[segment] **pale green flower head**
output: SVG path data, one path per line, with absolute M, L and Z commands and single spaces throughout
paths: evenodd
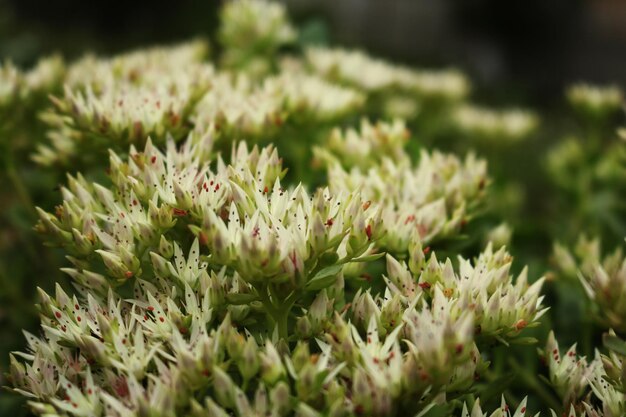
M 600 361 L 595 360 L 588 364 L 586 357 L 579 357 L 576 353 L 576 343 L 565 352 L 561 352 L 559 345 L 554 335 L 554 332 L 550 332 L 543 355 L 546 362 L 549 368 L 549 380 L 566 407 L 577 403 L 589 387 L 589 381 Z
M 22 75 L 12 62 L 6 61 L 0 68 L 0 104 L 2 108 L 9 108 L 20 95 L 20 86 L 22 82 Z
M 430 71 L 426 70 L 415 70 L 405 67 L 398 66 L 377 58 L 372 57 L 361 51 L 336 48 L 311 47 L 306 50 L 307 62 L 313 71 L 334 80 L 352 85 L 368 93 L 390 93 L 396 90 L 412 94 L 423 99 L 440 99 L 455 101 L 462 99 L 469 92 L 469 83 L 463 74 L 455 70 Z
M 553 255 L 553 262 L 557 267 L 560 274 L 568 278 L 578 279 L 592 304 L 594 316 L 602 326 L 621 330 L 625 329 L 626 305 L 626 261 L 624 257 L 622 248 L 617 248 L 611 253 L 603 256 L 600 240 L 581 236 L 578 241 L 573 251 L 560 244 L 555 244 Z
M 66 82 L 71 88 L 85 88 L 89 86 L 97 93 L 109 84 L 116 82 L 127 84 L 144 85 L 149 84 L 154 85 L 158 83 L 161 76 L 166 73 L 176 72 L 182 68 L 199 64 L 207 57 L 209 49 L 206 41 L 198 39 L 183 43 L 170 46 L 159 46 L 141 49 L 124 53 L 107 58 L 87 55 L 69 66 L 67 73 Z
M 547 310 L 543 305 L 543 297 L 540 293 L 544 277 L 529 284 L 525 267 L 515 280 L 510 273 L 512 258 L 503 247 L 495 252 L 490 245 L 473 261 L 459 257 L 459 267 L 456 271 L 450 260 L 439 261 L 434 252 L 427 261 L 421 245 L 415 242 L 410 245 L 410 256 L 408 265 L 399 262 L 388 256 L 388 283 L 392 295 L 398 294 L 409 299 L 413 299 L 423 293 L 440 298 L 440 292 L 450 303 L 450 313 L 456 320 L 462 320 L 468 313 L 473 315 L 477 333 L 482 336 L 502 340 L 516 337 L 527 327 L 537 326 L 539 320 Z
M 571 105 L 577 110 L 583 113 L 596 117 L 611 114 L 620 109 L 623 105 L 624 100 L 623 93 L 619 87 L 614 85 L 600 86 L 583 83 L 578 83 L 569 87 L 566 92 L 566 96 Z
M 380 247 L 393 253 L 401 253 L 406 251 L 411 240 L 416 236 L 427 244 L 439 238 L 453 235 L 472 218 L 473 210 L 480 204 L 487 179 L 486 162 L 470 154 L 463 161 L 455 156 L 435 151 L 431 153 L 422 150 L 419 162 L 414 166 L 409 160 L 397 161 L 385 156 L 380 163 L 362 170 L 357 167 L 347 170 L 338 163 L 331 164 L 328 169 L 331 190 L 360 190 L 364 198 L 380 206 L 386 230 L 386 234 L 379 243 Z
M 149 135 L 156 143 L 164 143 L 168 136 L 181 140 L 190 130 L 190 118 L 197 102 L 210 87 L 214 72 L 210 65 L 202 63 L 207 47 L 202 40 L 166 48 L 155 48 L 127 53 L 107 59 L 91 57 L 86 57 L 70 66 L 64 79 L 65 87 L 63 94 L 52 98 L 54 107 L 42 115 L 43 121 L 49 126 L 48 143 L 39 146 L 33 159 L 44 166 L 59 163 L 69 163 L 76 160 L 80 163 L 89 164 L 88 157 L 101 154 L 108 148 L 123 150 L 131 143 L 143 144 Z M 32 75 L 31 82 L 43 82 L 39 78 Z M 44 73 L 45 65 L 38 73 Z
M 516 142 L 524 139 L 528 137 L 537 130 L 539 122 L 537 115 L 529 111 L 520 109 L 508 110 L 493 110 L 472 105 L 463 105 L 454 110 L 452 118 L 454 123 L 459 131 L 473 138 L 496 144 L 500 142 L 507 143 Z
M 204 132 L 208 126 L 216 129 L 218 134 L 230 140 L 237 140 L 245 137 L 249 140 L 265 140 L 278 137 L 286 124 L 302 127 L 315 127 L 319 124 L 331 122 L 349 116 L 362 108 L 363 96 L 353 89 L 332 84 L 318 77 L 299 72 L 295 73 L 282 72 L 259 81 L 242 73 L 221 73 L 217 75 L 210 90 L 198 103 L 193 120 L 196 132 Z
M 32 69 L 25 71 L 21 71 L 8 61 L 0 66 L 0 114 L 11 113 L 13 118 L 22 116 L 19 111 L 37 110 L 47 98 L 48 94 L 55 92 L 60 88 L 65 71 L 65 65 L 60 56 L 54 55 L 40 59 Z
M 297 32 L 290 22 L 284 5 L 278 2 L 267 0 L 228 0 L 221 10 L 220 18 L 221 22 L 218 36 L 220 41 L 225 49 L 222 58 L 223 65 L 230 68 L 246 69 L 253 74 L 262 74 L 268 72 L 272 63 L 269 61 L 281 46 L 294 42 L 297 36 Z
M 485 238 L 485 244 L 491 243 L 493 247 L 497 249 L 501 247 L 510 245 L 513 233 L 513 229 L 511 227 L 507 222 L 503 222 L 489 230 Z
M 392 122 L 384 122 L 380 121 L 375 124 L 366 119 L 362 119 L 359 128 L 333 129 L 328 136 L 323 146 L 315 147 L 314 152 L 317 158 L 329 165 L 338 163 L 347 169 L 354 167 L 365 169 L 380 164 L 385 157 L 394 161 L 405 162 L 409 158 L 404 148 L 409 139 L 410 134 L 403 120 L 397 119 Z

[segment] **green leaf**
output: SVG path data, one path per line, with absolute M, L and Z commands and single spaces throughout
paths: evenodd
M 626 342 L 614 335 L 608 334 L 603 334 L 603 343 L 606 348 L 614 352 L 623 356 L 626 356 Z
M 339 259 L 339 258 L 336 252 L 328 252 L 330 253 L 325 253 L 321 256 L 319 261 L 321 266 L 322 265 L 332 265 L 336 264 Z
M 454 408 L 452 404 L 436 404 L 432 403 L 427 406 L 419 413 L 414 417 L 443 417 L 450 416 Z
M 305 286 L 305 289 L 311 291 L 315 291 L 323 289 L 328 287 L 334 283 L 336 275 L 341 271 L 343 265 L 339 264 L 335 264 L 322 269 L 310 280 L 309 280 Z
M 226 295 L 226 299 L 230 304 L 237 305 L 243 305 L 248 304 L 254 301 L 258 300 L 257 295 L 249 293 L 234 293 Z
M 379 259 L 385 256 L 385 252 L 380 252 L 382 253 L 371 254 L 373 255 L 368 255 L 353 259 L 349 262 L 371 262 Z
M 494 334 L 494 338 L 507 347 L 509 347 L 509 342 L 502 337 L 496 334 L 495 336 Z
M 511 340 L 510 339 L 510 344 L 521 345 L 533 345 L 538 343 L 538 339 L 534 337 L 518 337 L 520 338 L 515 338 Z

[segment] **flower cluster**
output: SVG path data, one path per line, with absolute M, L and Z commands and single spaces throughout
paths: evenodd
M 156 141 L 164 141 L 168 135 L 180 140 L 189 130 L 189 120 L 196 103 L 210 86 L 213 72 L 212 66 L 200 63 L 207 47 L 201 41 L 173 47 L 133 52 L 109 59 L 85 58 L 70 67 L 65 80 L 66 86 L 63 96 L 53 98 L 54 108 L 43 116 L 51 129 L 49 134 L 50 144 L 41 146 L 35 158 L 40 164 L 51 164 L 59 161 L 66 162 L 85 149 L 125 148 L 129 142 L 142 143 L 148 135 Z
M 294 42 L 297 35 L 295 28 L 290 23 L 285 9 L 282 5 L 266 0 L 240 0 L 227 2 L 221 12 L 221 19 L 222 23 L 218 36 L 225 50 L 222 60 L 225 66 L 230 68 L 245 69 L 253 73 L 262 74 L 270 70 L 271 59 L 279 47 Z
M 348 271 L 353 264 L 370 264 L 380 257 L 371 249 L 384 239 L 382 208 L 359 190 L 320 187 L 311 193 L 302 185 L 284 188 L 280 183 L 284 171 L 276 149 L 236 146 L 228 160 L 212 156 L 209 134 L 201 141 L 188 139 L 179 147 L 171 140 L 163 152 L 149 140 L 141 152 L 132 146 L 127 159 L 111 152 L 108 187 L 73 176 L 62 190 L 63 202 L 52 215 L 41 210 L 37 230 L 66 251 L 73 266 L 64 270 L 74 281 L 79 295 L 69 296 L 59 286 L 55 298 L 41 292 L 42 337 L 28 335 L 30 352 L 12 357 L 11 382 L 17 391 L 29 397 L 33 412 L 48 415 L 199 415 L 206 413 L 245 415 L 362 415 L 385 416 L 400 413 L 399 404 L 408 404 L 415 413 L 430 407 L 439 395 L 466 393 L 487 367 L 478 349 L 484 341 L 514 339 L 524 328 L 535 325 L 543 312 L 539 291 L 542 279 L 529 286 L 524 272 L 514 281 L 509 274 L 511 258 L 504 250 L 487 250 L 474 261 L 462 260 L 456 272 L 450 260 L 439 262 L 433 252 L 428 261 L 419 242 L 408 244 L 409 264 L 387 257 L 387 273 L 376 280 L 386 288 L 380 295 L 370 291 L 350 291 Z
M 613 253 L 603 257 L 599 239 L 589 239 L 582 235 L 573 251 L 558 243 L 554 247 L 554 254 L 553 258 L 560 273 L 569 278 L 578 278 L 593 305 L 593 310 L 597 318 L 603 326 L 626 331 L 626 261 L 621 248 L 617 248 Z
M 199 267 L 199 242 L 208 248 L 207 264 L 231 267 L 246 282 L 256 288 L 265 303 L 277 303 L 278 293 L 268 293 L 271 288 L 287 296 L 291 291 L 317 290 L 331 284 L 338 271 L 334 266 L 354 260 L 363 254 L 380 235 L 380 217 L 377 209 L 366 204 L 357 193 L 334 193 L 322 188 L 311 195 L 301 185 L 291 189 L 282 188 L 279 178 L 284 171 L 274 148 L 248 150 L 244 143 L 234 150 L 230 166 L 219 159 L 212 165 L 206 160 L 206 143 L 187 143 L 177 152 L 172 141 L 165 155 L 149 142 L 142 153 L 131 148 L 131 158 L 127 163 L 113 153 L 111 157 L 112 188 L 88 182 L 81 177 L 70 179 L 69 187 L 62 190 L 64 202 L 53 215 L 40 210 L 41 220 L 37 228 L 70 253 L 76 267 L 71 274 L 84 282 L 95 280 L 115 286 L 122 286 L 130 280 L 150 273 L 147 262 L 159 277 L 168 278 L 173 274 L 181 283 L 195 285 L 202 271 Z M 196 238 L 186 264 L 176 242 L 182 242 L 180 233 L 185 233 Z M 108 279 L 94 273 L 103 267 Z
M 214 80 L 212 88 L 198 103 L 194 116 L 195 130 L 201 132 L 208 126 L 216 126 L 220 134 L 229 138 L 265 139 L 275 136 L 288 121 L 298 124 L 307 123 L 323 123 L 338 119 L 359 109 L 363 101 L 362 95 L 352 89 L 331 84 L 317 77 L 301 73 L 282 72 L 274 76 L 268 77 L 259 83 L 244 75 L 221 74 Z
M 63 60 L 58 56 L 52 56 L 39 60 L 35 67 L 26 72 L 22 72 L 15 67 L 11 62 L 7 62 L 0 66 L 0 114 L 4 115 L 19 103 L 24 107 L 28 108 L 30 101 L 43 98 L 48 94 L 53 92 L 60 87 L 61 81 L 65 71 L 65 66 Z
M 216 55 L 208 63 L 208 39 L 135 51 L 107 58 L 87 56 L 67 65 L 57 57 L 41 60 L 33 70 L 22 72 L 8 63 L 0 68 L 0 116 L 16 107 L 40 116 L 47 143 L 16 129 L 18 139 L 32 139 L 37 164 L 72 167 L 65 185 L 54 190 L 57 206 L 38 199 L 36 233 L 67 256 L 63 271 L 70 278 L 74 293 L 58 285 L 53 295 L 39 289 L 41 329 L 35 334 L 25 332 L 27 349 L 11 354 L 8 385 L 26 399 L 33 414 L 49 417 L 297 416 L 302 417 L 418 416 L 524 417 L 536 403 L 516 394 L 530 387 L 549 406 L 569 417 L 620 417 L 626 414 L 626 343 L 620 337 L 626 330 L 626 261 L 620 249 L 603 258 L 599 240 L 581 239 L 573 251 L 556 243 L 553 256 L 560 273 L 583 284 L 593 314 L 606 331 L 603 348 L 593 352 L 588 339 L 579 357 L 575 345 L 563 352 L 553 331 L 538 326 L 547 309 L 542 291 L 546 279 L 515 267 L 506 247 L 520 225 L 510 218 L 473 221 L 485 207 L 504 205 L 515 184 L 494 183 L 502 192 L 492 196 L 486 160 L 470 152 L 462 157 L 427 148 L 433 142 L 445 150 L 449 136 L 512 143 L 530 136 L 538 127 L 538 116 L 525 110 L 491 110 L 466 103 L 470 82 L 457 70 L 428 71 L 395 65 L 359 51 L 298 45 L 287 54 L 285 45 L 300 42 L 283 4 L 266 0 L 229 0 L 221 8 Z M 598 200 L 580 202 L 580 224 L 598 212 L 619 226 L 619 191 L 625 177 L 626 148 L 614 145 L 605 158 L 598 122 L 590 141 L 565 141 L 548 156 L 548 169 L 556 183 L 581 198 L 598 188 Z M 567 95 L 577 109 L 603 124 L 622 100 L 620 89 L 577 85 Z M 544 380 L 517 365 L 519 346 L 535 343 L 544 329 L 547 342 L 535 357 L 544 364 Z M 554 287 L 563 283 L 551 281 L 545 295 L 552 300 Z M 13 170 L 11 179 L 21 194 L 19 175 Z M 49 94 L 53 98 L 47 109 L 40 102 Z M 516 371 L 525 375 L 512 383 Z M 610 181 L 608 191 L 597 186 Z
M 604 335 L 604 343 L 608 350 L 608 354 L 601 354 L 596 351 L 595 358 L 591 361 L 587 361 L 585 357 L 579 357 L 576 353 L 576 345 L 574 345 L 563 354 L 560 350 L 553 333 L 551 331 L 544 353 L 544 358 L 549 367 L 550 383 L 564 403 L 573 411 L 569 413 L 575 417 L 574 408 L 582 410 L 581 415 L 595 417 L 615 417 L 623 415 L 626 411 L 626 399 L 623 375 L 623 363 L 626 352 L 626 343 L 618 337 L 612 331 Z M 594 399 L 599 402 L 600 406 L 595 405 Z
M 536 130 L 538 124 L 538 120 L 536 115 L 528 111 L 518 110 L 496 111 L 470 105 L 464 105 L 457 108 L 453 115 L 453 120 L 457 128 L 462 132 L 478 139 L 493 142 L 513 142 L 523 139 L 527 137 Z
M 582 112 L 594 116 L 601 116 L 606 114 L 610 114 L 621 108 L 624 99 L 622 92 L 618 86 L 597 86 L 581 83 L 568 87 L 567 93 L 567 97 L 572 106 Z
M 314 151 L 318 158 L 329 164 L 338 163 L 342 166 L 348 168 L 356 167 L 364 170 L 379 163 L 386 158 L 399 162 L 406 162 L 409 158 L 404 149 L 405 145 L 410 138 L 410 134 L 403 120 L 397 119 L 390 123 L 380 121 L 373 125 L 368 119 L 362 119 L 360 129 L 350 128 L 343 130 L 339 128 L 333 129 L 323 145 L 315 148 Z
M 466 78 L 459 72 L 455 70 L 431 71 L 424 70 L 418 71 L 394 65 L 379 59 L 373 58 L 360 51 L 352 51 L 341 49 L 330 49 L 318 47 L 311 47 L 306 52 L 306 60 L 315 72 L 331 79 L 346 83 L 357 87 L 368 93 L 387 92 L 396 90 L 414 94 L 418 97 L 428 99 L 460 100 L 469 92 L 469 84 Z
M 539 293 L 544 280 L 540 279 L 528 284 L 526 268 L 514 281 L 510 273 L 512 259 L 504 247 L 494 252 L 490 245 L 472 262 L 460 257 L 458 271 L 455 271 L 450 260 L 443 262 L 438 261 L 434 253 L 427 262 L 422 247 L 418 244 L 411 244 L 408 268 L 391 260 L 394 268 L 388 267 L 392 291 L 411 298 L 414 288 L 418 287 L 436 300 L 438 296 L 443 302 L 448 303 L 452 316 L 458 320 L 464 320 L 468 310 L 472 312 L 475 326 L 479 335 L 486 337 L 507 338 L 516 336 L 523 328 L 536 325 L 538 320 L 547 310 L 542 308 L 543 297 Z
M 626 224 L 623 219 L 625 214 L 622 198 L 626 181 L 626 148 L 621 137 L 622 132 L 611 122 L 617 119 L 623 104 L 622 92 L 616 87 L 596 87 L 585 85 L 579 85 L 570 88 L 566 94 L 579 114 L 581 129 L 577 132 L 566 136 L 547 153 L 546 160 L 549 178 L 558 188 L 560 192 L 559 211 L 566 207 L 571 211 L 570 215 L 562 219 L 569 222 L 563 227 L 574 232 L 565 238 L 573 243 L 583 228 L 587 234 L 600 235 L 609 239 L 614 244 L 626 234 Z
M 331 190 L 359 190 L 365 198 L 380 205 L 386 233 L 380 243 L 381 247 L 393 253 L 405 252 L 409 243 L 416 235 L 425 243 L 457 233 L 470 220 L 484 193 L 487 178 L 485 161 L 477 158 L 471 154 L 463 160 L 437 151 L 430 153 L 425 150 L 421 152 L 419 162 L 414 165 L 409 159 L 395 160 L 378 153 L 377 158 L 383 158 L 377 163 L 361 170 L 358 166 L 348 169 L 338 163 L 331 163 L 328 168 L 328 174 Z M 362 142 L 368 142 L 367 136 Z

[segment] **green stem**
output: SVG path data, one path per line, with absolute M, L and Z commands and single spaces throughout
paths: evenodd
M 289 313 L 288 311 L 286 312 L 279 312 L 277 316 L 276 318 L 275 316 L 275 321 L 278 327 L 278 333 L 280 338 L 286 341 L 288 337 L 288 319 Z
M 6 168 L 7 175 L 13 186 L 21 203 L 32 215 L 36 217 L 36 212 L 35 207 L 28 191 L 16 170 L 11 157 L 9 155 L 7 163 Z
M 37 215 L 33 201 L 16 168 L 15 163 L 17 156 L 12 145 L 11 128 L 4 128 L 0 134 L 2 137 L 0 141 L 6 142 L 6 148 L 1 150 L 4 154 L 5 166 L 7 176 L 17 194 L 19 199 L 22 204 L 35 218 Z
M 510 357 L 509 362 L 510 366 L 517 372 L 531 390 L 533 390 L 548 406 L 554 410 L 560 410 L 562 407 L 560 401 L 553 396 L 549 392 L 540 382 L 536 374 L 530 371 L 525 367 L 520 366 L 516 360 Z
M 272 301 L 270 294 L 275 297 L 275 293 L 270 286 L 272 284 L 257 286 L 257 293 L 263 305 L 272 324 L 277 327 L 279 336 L 282 339 L 287 340 L 289 335 L 288 332 L 288 320 L 292 308 L 298 298 L 298 293 L 294 291 L 290 295 L 285 298 L 284 302 L 280 305 Z

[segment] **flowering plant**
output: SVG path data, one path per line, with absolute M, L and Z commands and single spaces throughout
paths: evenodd
M 32 252 L 64 254 L 61 270 L 69 280 L 38 291 L 39 327 L 25 334 L 25 348 L 10 353 L 6 385 L 25 399 L 32 414 L 51 417 L 294 416 L 408 416 L 521 417 L 541 408 L 546 416 L 617 417 L 626 414 L 624 371 L 626 262 L 620 250 L 603 258 L 599 241 L 582 238 L 572 251 L 570 233 L 554 233 L 553 272 L 537 272 L 545 263 L 524 253 L 513 263 L 519 220 L 511 206 L 524 206 L 523 196 L 516 200 L 516 183 L 504 175 L 511 160 L 501 160 L 487 149 L 516 153 L 542 128 L 537 114 L 524 110 L 493 110 L 466 102 L 471 89 L 467 77 L 457 70 L 425 70 L 396 65 L 360 51 L 301 43 L 283 5 L 265 0 L 230 0 L 223 5 L 215 44 L 208 40 L 138 50 L 111 57 L 86 56 L 74 62 L 47 57 L 26 73 L 7 63 L 0 70 L 0 116 L 19 109 L 20 117 L 0 128 L 16 141 L 0 142 L 10 156 L 28 153 L 38 170 L 56 178 L 68 172 L 55 191 L 30 195 L 11 159 L 6 177 L 34 218 L 34 230 L 46 246 Z M 574 189 L 574 208 L 551 223 L 580 225 L 590 218 L 585 199 L 608 201 L 578 188 L 601 184 L 613 203 L 623 174 L 620 145 L 601 142 L 622 99 L 619 89 L 577 85 L 566 96 L 589 127 L 589 143 L 565 140 L 546 156 L 548 181 L 564 194 Z M 572 282 L 586 296 L 576 298 L 593 324 L 581 323 L 581 344 L 562 352 L 559 343 L 563 294 L 574 293 Z M 614 204 L 606 217 L 610 220 L 622 207 Z M 605 229 L 590 222 L 589 231 L 601 234 Z M 434 139 L 445 150 L 429 148 Z M 444 148 L 468 151 L 460 156 Z M 0 279 L 7 275 L 0 261 Z

